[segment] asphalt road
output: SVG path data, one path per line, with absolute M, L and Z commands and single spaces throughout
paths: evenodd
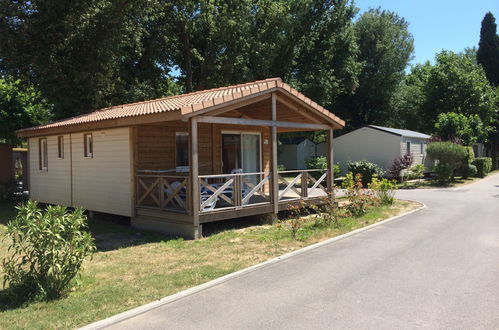
M 424 202 L 428 208 L 399 219 L 268 266 L 116 324 L 112 328 L 121 329 L 310 329 L 314 328 L 357 329 L 499 329 L 499 175 L 495 175 L 462 188 L 400 191 L 397 197 Z

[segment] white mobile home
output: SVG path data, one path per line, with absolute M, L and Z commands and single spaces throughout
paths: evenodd
M 428 165 L 426 154 L 426 147 L 429 140 L 430 136 L 422 133 L 403 129 L 390 128 L 372 125 L 368 125 L 343 135 L 335 139 L 334 154 L 334 162 L 339 163 L 342 170 L 346 171 L 347 162 L 351 161 L 366 160 L 378 165 L 387 172 L 390 168 L 394 159 L 409 153 L 413 155 L 413 164 L 423 164 Z

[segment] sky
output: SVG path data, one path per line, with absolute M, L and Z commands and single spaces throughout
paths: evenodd
M 433 64 L 435 54 L 444 49 L 459 52 L 468 47 L 478 46 L 481 22 L 485 14 L 490 10 L 499 25 L 499 0 L 431 0 L 354 0 L 356 5 L 360 10 L 359 15 L 370 8 L 381 8 L 395 12 L 409 22 L 409 31 L 413 34 L 415 45 L 415 51 L 414 58 L 411 64 L 421 63 L 430 60 Z

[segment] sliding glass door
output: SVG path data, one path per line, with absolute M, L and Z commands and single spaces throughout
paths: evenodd
M 255 172 L 260 172 L 261 165 L 260 134 L 256 133 L 244 133 L 222 133 L 222 169 L 223 173 L 228 174 L 235 170 L 242 169 L 242 171 L 246 173 Z

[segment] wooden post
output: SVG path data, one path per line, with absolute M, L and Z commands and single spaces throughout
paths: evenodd
M 277 166 L 278 168 L 277 155 L 277 127 L 272 125 L 271 130 L 272 152 L 272 169 L 271 167 L 272 174 L 272 190 L 273 210 L 274 214 L 277 214 L 279 210 L 278 203 L 279 205 L 279 192 L 278 173 Z M 276 97 L 275 93 L 272 93 L 271 106 L 271 115 L 272 121 L 277 121 L 276 110 Z
M 333 148 L 333 131 L 334 130 L 330 129 L 327 132 L 327 161 L 328 167 L 327 165 L 328 170 L 327 181 L 327 190 L 330 195 L 331 198 L 334 198 L 334 169 Z
M 301 197 L 303 198 L 307 198 L 308 196 L 308 172 L 306 171 L 302 171 L 301 174 Z
M 199 174 L 198 149 L 198 132 L 197 117 L 190 118 L 190 167 L 191 199 L 191 204 L 193 220 L 194 230 L 194 238 L 199 238 L 200 234 L 199 226 L 200 196 Z

